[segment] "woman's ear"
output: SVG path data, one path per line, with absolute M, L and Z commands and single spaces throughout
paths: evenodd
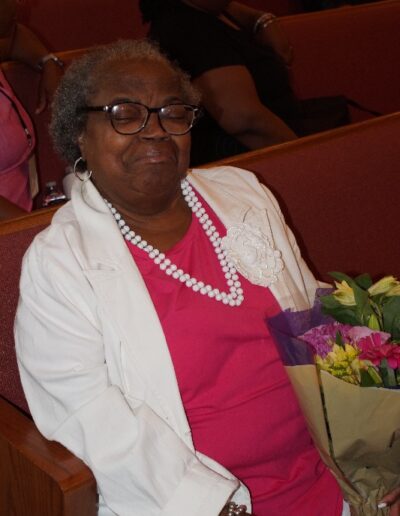
M 86 143 L 85 133 L 83 132 L 78 136 L 78 140 L 77 140 L 79 148 L 80 148 L 80 154 L 84 161 L 86 161 L 85 143 Z

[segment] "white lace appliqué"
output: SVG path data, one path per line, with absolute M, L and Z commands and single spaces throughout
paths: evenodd
M 236 269 L 247 279 L 254 284 L 267 287 L 277 281 L 277 276 L 284 268 L 284 263 L 281 257 L 281 252 L 276 249 L 268 237 L 258 228 L 244 223 L 243 223 L 231 227 L 227 230 L 227 234 L 222 240 L 222 246 L 227 252 Z

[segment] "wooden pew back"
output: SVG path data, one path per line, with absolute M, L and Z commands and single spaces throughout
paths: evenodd
M 400 0 L 387 0 L 373 3 L 327 10 L 282 18 L 282 24 L 294 49 L 294 59 L 291 71 L 295 88 L 300 98 L 343 94 L 370 109 L 386 114 L 400 110 L 400 74 L 399 70 L 400 54 L 399 34 L 400 18 Z M 352 121 L 359 121 L 371 117 L 366 113 L 351 109 Z
M 294 231 L 303 254 L 314 273 L 321 279 L 332 281 L 327 273 L 332 270 L 356 274 L 367 272 L 376 277 L 386 274 L 392 274 L 400 278 L 400 245 L 398 239 L 400 228 L 399 206 L 400 192 L 399 168 L 400 158 L 400 113 L 391 115 L 330 131 L 263 150 L 253 152 L 219 162 L 253 171 L 276 195 L 288 224 Z
M 18 298 L 18 288 L 22 257 L 35 235 L 49 224 L 55 209 L 42 210 L 11 220 L 0 223 L 0 288 L 1 294 L 0 327 L 0 503 L 0 515 L 56 516 L 95 516 L 97 512 L 97 496 L 95 480 L 89 468 L 58 443 L 48 441 L 41 435 L 32 421 L 24 412 L 29 412 L 21 385 L 16 360 L 13 333 L 13 324 Z
M 376 3 L 304 14 L 298 14 L 282 18 L 283 26 L 294 47 L 295 57 L 292 69 L 293 82 L 300 97 L 304 98 L 328 95 L 344 94 L 370 108 L 386 114 L 400 110 L 400 77 L 398 64 L 400 60 L 400 46 L 398 42 L 398 28 L 400 24 L 400 0 L 387 0 Z M 35 108 L 39 75 L 24 65 L 13 63 L 3 63 L 7 77 L 32 118 L 36 129 L 38 165 L 41 192 L 43 193 L 45 182 L 53 180 L 62 181 L 65 165 L 55 154 L 48 133 L 49 111 L 35 116 Z M 57 53 L 68 64 L 73 59 L 80 56 L 86 48 Z M 367 114 L 352 109 L 352 119 L 357 121 L 371 116 Z M 143 28 L 133 33 L 131 37 L 143 36 L 147 31 Z M 103 39 L 92 39 L 91 43 L 109 42 L 106 32 Z M 40 194 L 35 201 L 35 208 L 40 207 L 42 198 Z M 45 8 L 54 9 L 58 2 L 53 3 Z M 125 37 L 129 36 L 121 31 L 120 36 Z M 84 24 L 88 18 L 84 17 Z M 114 18 L 110 17 L 112 23 Z
M 29 414 L 28 407 L 20 383 L 16 360 L 14 343 L 13 328 L 14 315 L 17 307 L 19 292 L 19 280 L 23 255 L 36 234 L 46 227 L 50 222 L 55 210 L 56 209 L 38 210 L 30 214 L 5 221 L 0 223 L 0 285 L 2 310 L 0 312 L 0 396 L 2 396 Z

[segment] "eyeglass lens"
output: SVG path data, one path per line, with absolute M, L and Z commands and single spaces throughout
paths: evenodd
M 136 103 L 131 102 L 129 103 L 121 103 L 113 106 L 110 114 L 112 123 L 115 130 L 121 134 L 133 134 L 143 129 L 148 121 L 150 114 L 146 106 Z M 172 135 L 182 135 L 189 131 L 192 126 L 194 120 L 195 114 L 194 108 L 190 105 L 178 104 L 170 104 L 158 109 L 158 117 L 163 130 Z

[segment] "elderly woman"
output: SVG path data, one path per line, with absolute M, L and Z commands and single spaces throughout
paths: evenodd
M 317 283 L 302 260 L 294 240 L 271 193 L 249 172 L 227 167 L 189 172 L 190 131 L 198 115 L 198 97 L 187 76 L 146 41 L 120 42 L 91 51 L 68 69 L 56 94 L 51 131 L 58 151 L 75 166 L 78 178 L 73 186 L 72 200 L 57 211 L 50 226 L 36 238 L 25 257 L 21 282 L 21 295 L 16 322 L 17 353 L 23 385 L 35 423 L 47 438 L 59 441 L 87 463 L 95 475 L 100 491 L 100 515 L 229 515 L 251 513 L 261 516 L 273 515 L 340 516 L 344 508 L 340 489 L 315 450 L 264 319 L 284 308 L 303 309 L 311 305 Z

